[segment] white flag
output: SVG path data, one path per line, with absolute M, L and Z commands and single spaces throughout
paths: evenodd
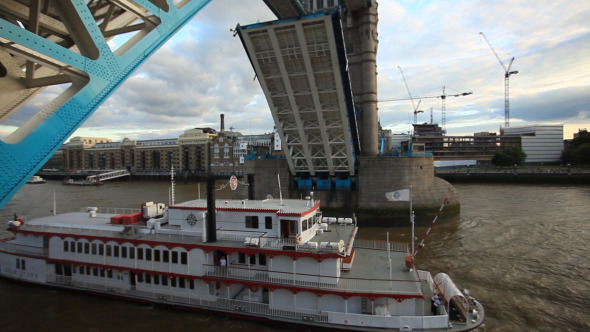
M 390 201 L 410 201 L 410 189 L 403 189 L 391 192 L 387 192 L 385 195 L 387 200 Z

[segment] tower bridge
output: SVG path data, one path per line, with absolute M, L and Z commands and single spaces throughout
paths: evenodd
M 62 1 L 40 0 L 4 0 L 0 4 L 0 120 L 5 120 L 45 87 L 61 84 L 70 85 L 63 92 L 0 143 L 0 208 L 36 172 L 63 143 L 138 66 L 209 1 L 205 0 L 168 1 L 162 0 L 76 0 Z M 318 2 L 305 5 L 301 1 L 265 0 L 270 9 L 284 22 L 238 27 L 238 32 L 259 78 L 281 137 L 291 173 L 309 181 L 311 177 L 352 179 L 355 175 L 355 156 L 360 155 L 360 142 L 356 116 L 360 109 L 354 105 L 340 14 L 337 7 L 326 7 Z M 133 32 L 133 37 L 116 49 L 111 49 L 108 42 L 112 37 Z M 358 7 L 358 1 L 346 1 L 351 7 Z
M 437 193 L 449 190 L 449 185 L 434 179 L 432 159 L 378 158 L 378 134 L 376 62 L 377 44 L 377 2 L 373 0 L 317 1 L 262 0 L 277 17 L 277 21 L 236 27 L 235 33 L 241 40 L 265 95 L 285 152 L 287 168 L 299 189 L 342 189 L 342 195 L 331 190 L 326 192 L 328 202 L 369 208 L 382 207 L 383 191 L 414 184 L 417 206 L 423 194 L 425 204 L 438 206 L 442 200 Z M 0 122 L 5 120 L 45 87 L 68 84 L 67 88 L 15 131 L 0 142 L 0 209 L 125 79 L 209 1 L 203 0 L 1 0 L 0 5 Z M 132 36 L 120 46 L 111 49 L 108 40 L 123 34 Z M 257 178 L 257 191 L 271 188 L 271 180 Z

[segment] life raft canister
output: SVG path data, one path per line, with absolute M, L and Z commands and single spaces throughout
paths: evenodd
M 412 268 L 414 265 L 414 256 L 412 255 L 407 255 L 405 258 L 405 264 L 408 269 Z

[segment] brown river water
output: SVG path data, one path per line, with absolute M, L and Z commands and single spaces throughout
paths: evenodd
M 484 305 L 486 312 L 484 331 L 590 331 L 590 186 L 457 184 L 462 203 L 460 216 L 436 223 L 416 258 L 418 268 L 432 273 L 447 272 L 459 287 L 465 288 Z M 208 314 L 180 311 L 165 307 L 138 304 L 26 284 L 0 279 L 0 331 L 185 331 L 189 330 L 250 332 L 289 331 L 293 328 Z M 139 207 L 143 201 L 168 202 L 170 184 L 165 182 L 109 182 L 99 187 L 63 186 L 58 180 L 39 185 L 25 185 L 0 212 L 0 223 L 11 219 L 14 212 L 27 219 L 48 215 L 53 207 L 54 193 L 58 213 L 71 211 L 87 206 L 114 207 Z M 411 229 L 407 227 L 377 228 L 361 227 L 360 236 L 386 239 L 387 232 L 393 240 L 410 241 Z M 204 198 L 205 185 L 177 183 L 175 193 L 176 202 L 197 198 L 199 188 Z M 415 229 L 419 243 L 428 227 L 424 226 Z M 227 188 L 217 193 L 218 198 L 228 197 Z

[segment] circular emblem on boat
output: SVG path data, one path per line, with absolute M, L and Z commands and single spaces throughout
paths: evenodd
M 237 189 L 238 183 L 237 177 L 234 175 L 232 175 L 230 179 L 230 189 L 233 191 Z
M 195 215 L 191 213 L 191 214 L 188 215 L 186 219 L 186 222 L 192 227 L 197 223 L 197 219 Z

